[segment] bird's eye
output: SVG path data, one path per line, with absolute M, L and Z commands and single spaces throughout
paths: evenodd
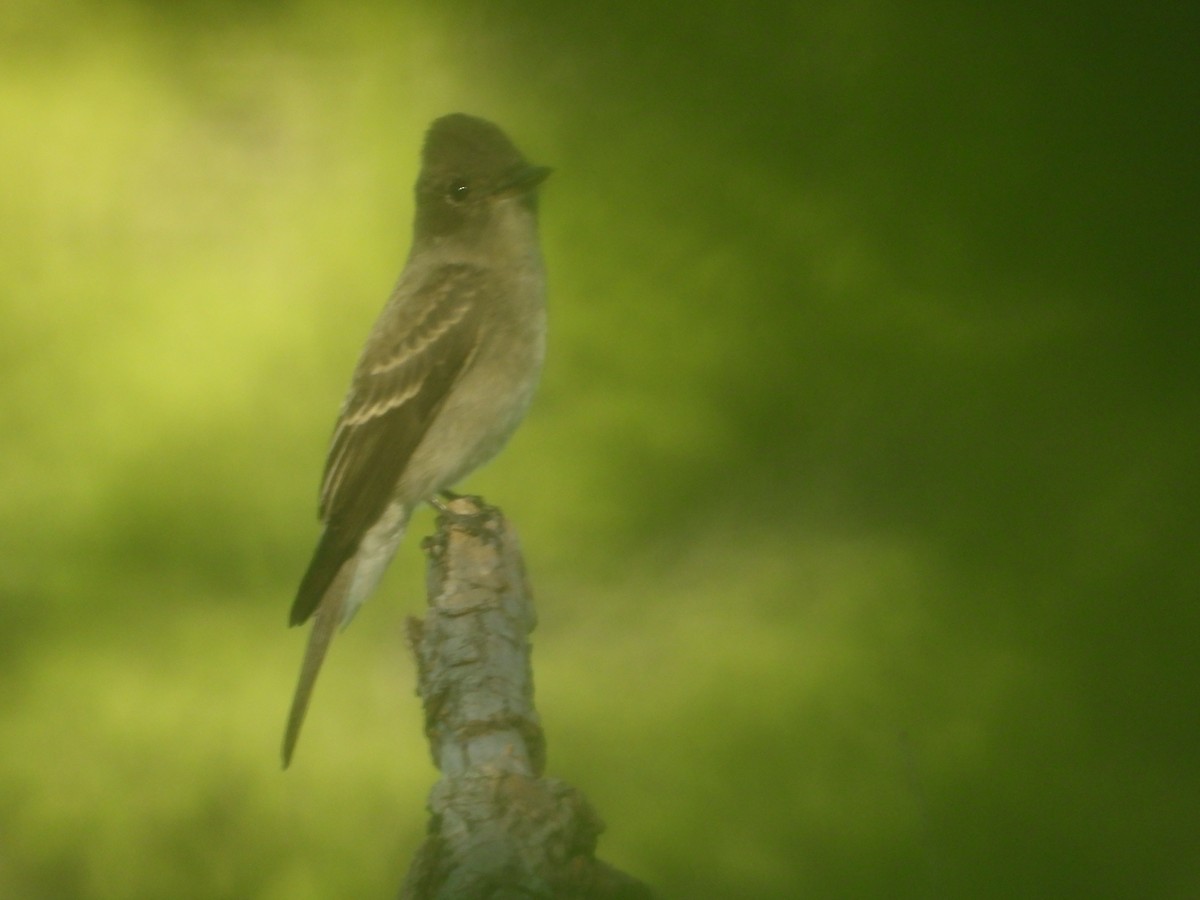
M 466 200 L 470 192 L 469 186 L 464 182 L 461 181 L 451 182 L 447 192 L 447 198 L 451 201 L 457 203 L 462 202 Z

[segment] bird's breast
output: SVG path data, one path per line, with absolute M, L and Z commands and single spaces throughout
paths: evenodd
M 545 354 L 546 322 L 544 277 L 538 259 L 535 265 L 521 265 L 497 273 L 479 301 L 489 304 L 480 322 L 480 335 L 472 358 L 459 376 L 410 461 L 400 485 L 400 497 L 411 505 L 428 499 L 441 490 L 448 489 L 499 452 L 528 412 L 538 383 Z

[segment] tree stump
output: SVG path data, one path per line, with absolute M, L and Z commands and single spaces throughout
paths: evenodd
M 429 794 L 429 831 L 410 868 L 401 891 L 401 900 L 496 900 L 542 898 L 561 900 L 646 900 L 652 896 L 647 886 L 594 858 L 603 822 L 580 792 L 562 781 L 542 778 L 546 755 L 545 739 L 533 701 L 530 634 L 537 622 L 517 536 L 498 508 L 485 506 L 478 498 L 457 497 L 438 518 L 436 535 L 426 540 L 428 615 L 424 622 L 410 617 L 407 636 L 418 666 L 418 690 L 425 710 L 425 733 L 441 777 Z

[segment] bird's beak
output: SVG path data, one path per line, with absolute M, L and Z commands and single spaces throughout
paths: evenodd
M 499 184 L 494 191 L 495 195 L 503 197 L 529 193 L 539 185 L 550 175 L 553 170 L 544 166 L 528 165 L 516 170 Z

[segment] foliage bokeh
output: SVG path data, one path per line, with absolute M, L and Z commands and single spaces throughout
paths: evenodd
M 302 639 L 282 626 L 316 530 L 312 507 L 326 438 L 357 349 L 404 257 L 420 133 L 433 117 L 458 108 L 499 121 L 532 159 L 556 166 L 542 203 L 554 327 L 543 391 L 509 451 L 463 486 L 502 506 L 519 527 L 540 607 L 535 672 L 554 773 L 588 793 L 610 825 L 601 854 L 673 896 L 1189 896 L 1200 892 L 1194 821 L 1200 795 L 1195 564 L 1200 503 L 1193 65 L 1188 10 L 882 3 L 575 7 L 545 3 L 59 3 L 13 0 L 1 25 L 0 400 L 3 405 L 0 604 L 0 896 L 57 898 L 382 896 L 393 893 L 424 828 L 423 797 L 436 776 L 425 755 L 402 636 L 403 616 L 420 612 L 422 515 L 380 593 L 334 646 L 293 771 L 279 774 L 276 749 Z

